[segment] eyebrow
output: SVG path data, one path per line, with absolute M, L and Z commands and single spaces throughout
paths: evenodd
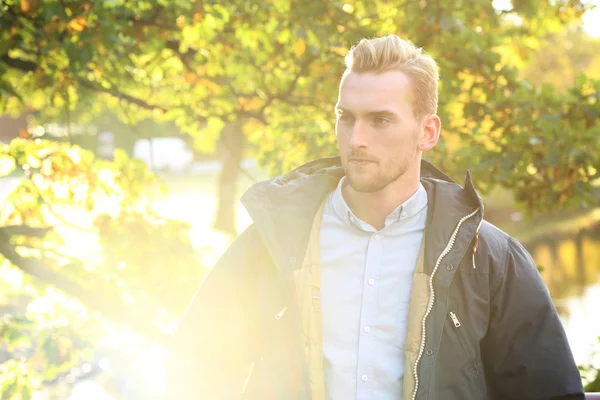
M 391 117 L 400 118 L 400 116 L 392 111 L 386 110 L 374 110 L 364 113 L 368 116 L 373 117 Z M 335 112 L 338 113 L 344 114 L 345 113 L 350 114 L 354 114 L 352 111 L 336 105 L 335 108 Z

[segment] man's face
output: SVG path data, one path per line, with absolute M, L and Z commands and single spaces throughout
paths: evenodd
M 408 77 L 400 71 L 391 71 L 380 74 L 349 72 L 341 82 L 338 103 L 336 107 L 336 131 L 338 147 L 348 182 L 351 188 L 359 192 L 375 192 L 384 188 L 402 176 L 410 167 L 416 167 L 420 162 L 418 143 L 422 128 L 420 123 L 414 118 L 410 97 L 411 85 Z

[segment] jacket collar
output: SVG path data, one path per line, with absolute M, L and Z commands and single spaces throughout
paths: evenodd
M 284 279 L 292 281 L 293 271 L 301 266 L 307 246 L 313 218 L 319 207 L 329 193 L 335 189 L 344 173 L 339 156 L 315 160 L 303 165 L 284 175 L 258 183 L 249 188 L 241 198 L 265 244 Z M 463 254 L 473 238 L 483 216 L 483 205 L 473 186 L 469 171 L 463 188 L 445 174 L 424 159 L 421 164 L 421 181 L 427 192 L 429 203 L 425 247 L 425 272 L 430 274 L 439 255 L 445 248 L 461 218 L 479 209 L 477 215 L 469 220 L 461 230 L 451 254 Z
M 428 199 L 427 193 L 422 184 L 419 184 L 416 192 L 403 203 L 396 207 L 390 214 L 386 216 L 384 223 L 386 227 L 398 222 L 414 216 L 427 207 Z M 330 198 L 333 210 L 342 221 L 349 225 L 353 225 L 362 230 L 370 232 L 374 232 L 376 229 L 367 223 L 359 219 L 352 211 L 343 197 L 342 189 L 347 183 L 347 178 L 343 176 Z

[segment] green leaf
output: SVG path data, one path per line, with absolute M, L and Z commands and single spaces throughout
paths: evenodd
M 32 390 L 31 386 L 27 385 L 25 385 L 21 387 L 21 400 L 32 400 Z
M 7 155 L 4 155 L 0 154 L 0 176 L 6 176 L 8 175 L 15 170 L 16 166 L 15 160 L 14 158 Z

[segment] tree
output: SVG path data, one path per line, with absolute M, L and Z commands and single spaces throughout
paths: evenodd
M 565 92 L 577 84 L 577 76 L 583 73 L 590 78 L 599 79 L 600 75 L 600 38 L 589 37 L 580 27 L 575 27 L 550 34 L 540 40 L 536 50 L 522 71 L 522 77 L 537 87 L 545 83 L 551 83 L 558 91 Z
M 4 398 L 11 399 L 12 394 L 26 393 L 42 380 L 51 380 L 88 357 L 94 341 L 101 337 L 104 331 L 98 316 L 159 343 L 167 345 L 168 335 L 165 327 L 177 321 L 205 270 L 187 236 L 189 225 L 183 222 L 167 220 L 155 214 L 149 206 L 149 189 L 156 189 L 156 181 L 141 162 L 130 160 L 120 151 L 116 153 L 114 162 L 98 161 L 88 152 L 67 144 L 29 139 L 16 139 L 0 148 L 0 166 L 3 176 L 17 168 L 24 170 L 27 176 L 14 188 L 0 212 L 0 253 L 6 260 L 0 271 L 3 277 L 8 273 L 6 261 L 22 272 L 24 281 L 9 285 L 3 282 L 3 293 L 25 293 L 45 305 L 46 311 L 29 310 L 23 315 L 6 315 L 0 322 L 0 332 L 6 352 L 26 351 L 27 357 L 16 357 L 1 365 L 0 386 Z M 65 227 L 74 229 L 78 235 L 95 234 L 99 240 L 99 257 L 83 260 L 62 251 Z M 76 305 L 68 307 L 67 298 L 77 299 Z
M 244 141 L 239 140 L 245 127 L 254 132 L 270 118 L 268 107 L 285 100 L 292 104 L 309 99 L 292 99 L 297 84 L 317 71 L 308 69 L 315 61 L 328 55 L 315 55 L 336 41 L 340 34 L 334 26 L 332 38 L 331 19 L 338 19 L 340 24 L 353 21 L 351 15 L 336 7 L 328 10 L 324 3 L 306 7 L 285 2 L 263 5 L 239 1 L 224 5 L 208 3 L 197 5 L 182 0 L 173 4 L 161 1 L 91 3 L 80 1 L 67 2 L 24 3 L 5 1 L 3 42 L 8 46 L 2 58 L 7 75 L 4 84 L 6 109 L 10 110 L 28 107 L 44 111 L 48 118 L 63 114 L 68 122 L 73 121 L 72 111 L 76 103 L 84 103 L 92 113 L 98 110 L 96 95 L 100 92 L 108 105 L 116 109 L 124 120 L 133 123 L 150 116 L 160 121 L 174 121 L 186 132 L 194 133 L 199 139 L 197 145 L 201 150 L 212 151 L 220 134 L 228 157 L 222 176 L 235 179 Z M 312 48 L 314 55 L 307 52 L 307 39 L 326 45 Z M 215 225 L 231 232 L 233 227 L 218 218 Z M 369 31 L 358 29 L 350 39 L 355 40 Z M 231 142 L 239 147 L 234 149 L 225 147 Z M 230 207 L 220 215 L 232 214 Z
M 232 189 L 244 151 L 252 151 L 272 173 L 282 172 L 309 158 L 335 153 L 333 107 L 347 49 L 361 38 L 395 33 L 425 47 L 439 62 L 441 74 L 440 114 L 445 125 L 442 142 L 430 158 L 456 178 L 469 167 L 479 189 L 486 193 L 496 184 L 511 189 L 527 210 L 547 210 L 597 204 L 597 189 L 600 123 L 599 83 L 580 74 L 570 90 L 559 92 L 548 85 L 537 86 L 522 80 L 519 69 L 529 62 L 541 38 L 577 21 L 586 8 L 577 0 L 540 1 L 514 1 L 512 10 L 496 11 L 488 0 L 466 0 L 452 3 L 378 0 L 327 3 L 274 0 L 268 2 L 156 0 L 95 2 L 80 0 L 4 0 L 0 5 L 0 111 L 14 114 L 34 110 L 38 121 L 60 120 L 67 126 L 88 121 L 108 108 L 131 127 L 148 118 L 176 124 L 181 130 L 194 136 L 198 150 L 213 151 L 219 142 L 227 160 L 221 180 L 221 204 L 216 226 L 232 232 Z M 88 326 L 99 321 L 90 310 L 161 342 L 169 335 L 160 326 L 176 318 L 204 271 L 186 236 L 187 225 L 163 219 L 147 207 L 152 178 L 143 167 L 117 152 L 114 164 L 100 162 L 76 147 L 22 138 L 1 149 L 2 176 L 19 167 L 29 174 L 10 197 L 11 206 L 0 217 L 0 254 L 27 275 L 41 293 L 48 293 L 48 284 L 59 289 L 66 297 L 78 299 L 86 319 L 71 318 L 56 330 L 45 330 L 46 322 L 57 317 L 26 314 L 24 318 L 11 318 L 2 322 L 3 337 L 20 344 L 33 331 L 33 358 L 56 367 L 50 374 L 77 361 L 78 349 L 92 347 L 81 337 L 78 323 Z M 60 234 L 50 228 L 58 220 L 63 225 L 75 225 L 61 210 L 81 209 L 85 218 L 95 217 L 95 225 L 84 228 L 100 238 L 104 256 L 94 262 L 61 253 Z M 2 384 L 14 391 L 28 390 L 37 373 L 34 366 L 14 361 Z M 110 197 L 117 211 L 106 214 L 96 196 Z M 57 315 L 74 315 L 78 312 L 60 310 Z
M 556 113 L 542 97 L 558 97 L 521 82 L 516 70 L 531 53 L 542 35 L 556 32 L 586 11 L 580 1 L 536 2 L 514 2 L 514 9 L 498 13 L 488 1 L 474 0 L 447 5 L 413 2 L 362 1 L 345 4 L 301 4 L 294 1 L 276 1 L 260 4 L 235 0 L 223 4 L 148 0 L 132 4 L 120 1 L 93 3 L 80 0 L 39 2 L 14 0 L 4 2 L 2 41 L 4 108 L 10 112 L 27 108 L 42 110 L 48 117 L 88 118 L 105 103 L 119 112 L 122 119 L 132 124 L 147 117 L 174 122 L 197 137 L 197 148 L 211 152 L 220 136 L 226 162 L 221 181 L 223 202 L 215 226 L 232 232 L 234 223 L 223 221 L 232 214 L 230 188 L 246 140 L 260 152 L 260 162 L 276 173 L 295 165 L 308 157 L 334 153 L 332 106 L 343 66 L 341 60 L 347 48 L 363 37 L 395 32 L 424 47 L 440 61 L 443 91 L 441 113 L 446 125 L 445 140 L 433 157 L 454 175 L 468 167 L 482 182 L 485 192 L 497 183 L 517 191 L 521 202 L 544 206 L 589 203 L 595 158 L 577 153 L 570 162 L 563 151 L 560 163 L 548 149 L 526 165 L 521 155 L 531 141 L 543 143 L 553 139 L 536 131 L 517 127 L 533 126 L 540 115 Z M 582 80 L 572 101 L 587 100 L 568 116 L 557 115 L 571 129 L 581 130 L 575 114 L 587 114 L 584 130 L 594 129 L 597 113 L 594 100 L 597 89 L 594 81 Z M 523 104 L 532 104 L 538 111 L 525 120 L 508 110 L 519 110 Z M 551 179 L 561 179 L 556 188 L 550 186 L 543 192 L 522 189 Z M 592 145 L 587 134 L 568 146 L 575 149 Z M 90 113 L 71 114 L 75 104 L 83 103 Z M 560 167 L 577 172 L 559 177 L 553 170 Z M 533 191 L 549 202 L 528 197 Z M 448 157 L 460 149 L 459 156 L 448 163 Z M 564 199 L 572 191 L 574 201 Z M 497 145 L 505 139 L 511 146 Z M 493 144 L 489 137 L 503 139 Z

